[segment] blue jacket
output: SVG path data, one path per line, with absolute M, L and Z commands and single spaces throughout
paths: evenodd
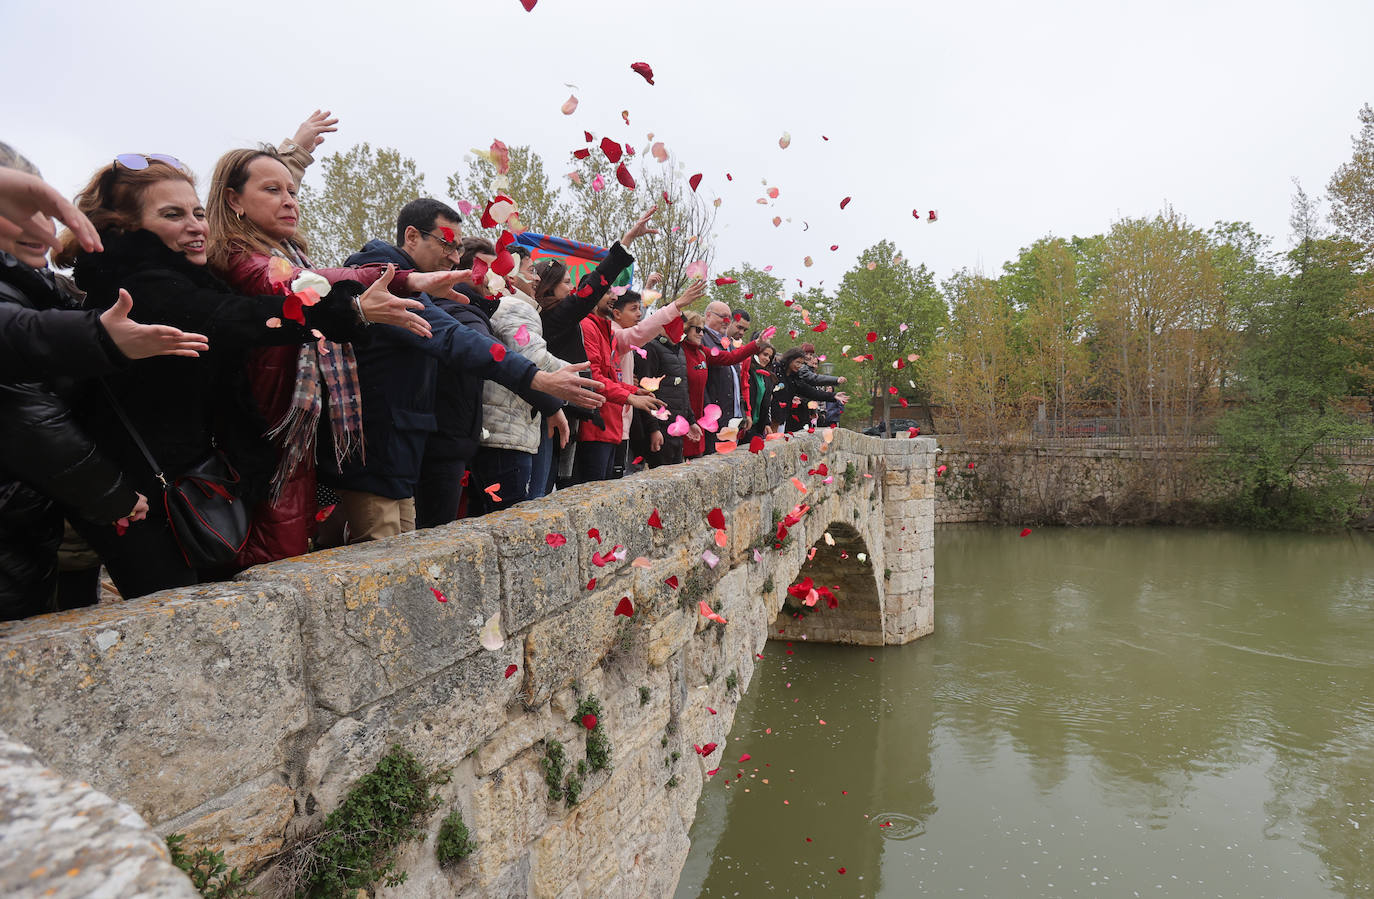
M 529 388 L 538 369 L 528 360 L 513 352 L 497 363 L 489 347 L 498 342 L 474 332 L 437 307 L 427 295 L 417 296 L 426 306 L 417 312 L 429 322 L 433 335 L 429 340 L 400 327 L 376 324 L 368 328 L 368 340 L 354 345 L 361 387 L 365 454 L 352 454 L 336 469 L 329 426 L 322 420 L 320 432 L 319 480 L 327 484 L 395 499 L 413 497 L 428 435 L 436 429 L 435 394 L 439 365 L 451 366 L 473 376 L 479 403 L 482 380 L 489 379 L 507 387 L 537 408 L 550 414 L 562 406 L 560 400 Z M 346 261 L 347 266 L 394 263 L 400 268 L 415 269 L 415 263 L 402 249 L 375 239 Z

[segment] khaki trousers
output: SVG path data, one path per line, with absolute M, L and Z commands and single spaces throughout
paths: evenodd
M 375 540 L 415 530 L 415 507 L 413 498 L 394 499 L 364 492 L 335 488 L 339 500 L 334 512 L 321 526 L 319 541 L 323 548 Z

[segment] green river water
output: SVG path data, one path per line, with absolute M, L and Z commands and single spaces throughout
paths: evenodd
M 730 738 L 701 797 L 677 896 L 1068 896 L 1299 897 L 1374 896 L 1374 536 L 1303 536 L 1178 529 L 1040 529 L 1021 539 L 1017 529 L 965 526 L 936 530 L 936 634 L 904 647 L 876 648 L 769 642 L 738 711 Z

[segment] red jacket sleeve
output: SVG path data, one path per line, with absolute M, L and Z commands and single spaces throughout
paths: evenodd
M 736 364 L 746 359 L 757 352 L 757 342 L 754 341 L 733 350 L 723 351 L 713 355 L 708 352 L 705 355 L 705 360 L 708 366 L 723 366 Z
M 592 374 L 604 387 L 602 393 L 608 404 L 625 404 L 629 396 L 635 392 L 633 387 L 618 380 L 617 375 L 618 367 L 615 363 L 614 354 L 607 336 L 598 325 L 594 312 L 579 323 L 582 330 L 583 341 Z
M 270 282 L 267 272 L 269 262 L 272 257 L 261 253 L 242 253 L 233 257 L 225 274 L 230 285 L 240 292 L 255 295 L 280 294 L 282 290 Z M 380 265 L 349 268 L 311 269 L 331 283 L 346 280 L 355 280 L 368 287 L 385 272 L 385 267 Z M 398 269 L 389 288 L 393 294 L 408 295 L 413 293 L 408 284 L 411 271 Z M 292 279 L 301 272 L 301 268 L 292 266 Z

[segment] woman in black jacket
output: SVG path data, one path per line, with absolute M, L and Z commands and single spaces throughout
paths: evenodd
M 667 404 L 668 415 L 665 420 L 642 410 L 634 411 L 634 420 L 645 436 L 647 444 L 643 454 L 646 462 L 650 468 L 683 462 L 683 437 L 667 434 L 667 427 L 679 416 L 691 423 L 696 420 L 691 407 L 688 390 L 687 365 L 681 344 L 683 329 L 682 318 L 663 327 L 666 332 L 643 346 L 646 356 L 634 358 L 634 369 L 637 383 L 646 377 L 659 379 L 654 395 Z
M 405 309 L 422 305 L 386 294 L 387 276 L 365 291 L 354 282 L 339 283 L 314 305 L 299 305 L 283 296 L 246 297 L 233 292 L 206 268 L 207 227 L 191 174 L 161 158 L 123 156 L 98 172 L 77 198 L 78 207 L 97 225 L 105 248 L 101 253 L 82 252 L 70 235 L 58 261 L 74 265 L 77 283 L 87 294 L 87 307 L 103 309 L 115 302 L 120 287 L 136 295 L 143 318 L 208 335 L 211 349 L 197 358 L 158 357 L 135 362 L 106 380 L 109 390 L 89 391 L 75 411 L 100 448 L 131 478 L 136 489 L 155 498 L 148 518 L 119 533 L 105 521 L 77 520 L 72 524 L 98 552 L 125 599 L 197 582 L 204 576 L 187 562 L 170 528 L 154 473 L 110 404 L 113 395 L 169 478 L 181 475 L 219 447 L 239 471 L 247 501 L 264 496 L 275 458 L 245 380 L 245 353 L 249 347 L 307 343 L 323 334 L 339 341 L 363 337 L 367 320 L 407 321 Z
M 756 354 L 747 361 L 745 373 L 749 389 L 749 427 L 743 432 L 742 441 L 746 441 L 755 436 L 763 436 L 774 431 L 776 427 L 772 413 L 774 407 L 770 400 L 777 385 L 777 378 L 772 366 L 777 352 L 771 344 L 763 343 Z
M 769 413 L 775 426 L 790 433 L 802 431 L 815 423 L 817 407 L 823 410 L 825 403 L 835 398 L 834 392 L 823 387 L 842 383 L 840 378 L 815 373 L 806 363 L 808 353 L 803 345 L 786 351 L 776 365 L 778 386 L 774 391 Z

